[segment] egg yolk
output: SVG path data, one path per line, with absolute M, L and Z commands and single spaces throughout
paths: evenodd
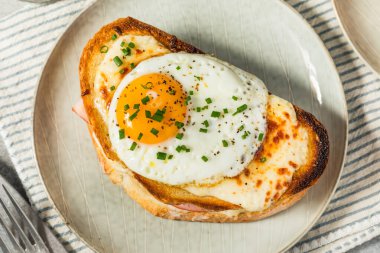
M 160 143 L 170 138 L 175 137 L 180 128 L 182 127 L 186 117 L 186 93 L 182 90 L 182 85 L 171 77 L 163 74 L 153 73 L 138 77 L 128 84 L 122 92 L 118 99 L 116 110 L 116 114 L 117 122 L 121 131 L 124 131 L 126 138 L 130 138 L 137 142 L 148 144 L 155 144 Z

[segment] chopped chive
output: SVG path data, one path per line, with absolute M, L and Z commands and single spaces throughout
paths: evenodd
M 141 104 L 134 104 L 133 108 L 135 109 L 139 109 L 140 105 Z
M 176 136 L 177 139 L 182 140 L 184 134 L 182 133 L 178 133 Z
M 179 70 L 182 68 L 179 66 L 177 66 L 176 69 Z
M 151 112 L 147 110 L 145 110 L 145 114 L 146 118 L 151 118 Z
M 145 89 L 151 89 L 153 87 L 153 83 L 152 82 L 148 82 L 144 85 L 140 85 Z
M 221 113 L 217 111 L 212 111 L 211 116 L 211 117 L 218 118 L 219 117 Z
M 247 104 L 242 104 L 244 105 L 239 106 L 236 111 L 237 112 L 233 113 L 233 116 L 235 116 L 235 115 L 244 111 L 248 108 Z
M 141 133 L 139 133 L 138 137 L 138 141 L 139 139 L 140 141 L 143 136 L 143 134 Z
M 137 148 L 137 143 L 135 142 L 133 142 L 130 148 L 130 150 L 133 150 L 131 151 L 135 150 L 136 146 Z
M 242 139 L 246 139 L 250 134 L 250 132 L 249 131 L 245 131 L 243 135 L 242 134 Z
M 197 107 L 196 110 L 198 112 L 202 111 L 201 110 L 201 107 Z
M 144 97 L 142 100 L 141 98 L 141 102 L 145 105 L 148 104 L 146 103 L 150 101 L 150 100 L 149 96 Z
M 175 95 L 176 93 L 176 91 L 174 90 L 169 90 L 169 94 L 171 95 Z
M 131 107 L 127 104 L 124 105 L 124 110 L 127 110 Z
M 232 99 L 236 101 L 238 100 L 238 97 L 234 96 L 232 96 Z
M 266 163 L 267 158 L 265 157 L 261 157 L 260 160 L 260 162 L 264 163 L 265 161 Z
M 226 108 L 224 108 L 223 111 L 224 113 L 228 113 L 228 109 Z
M 128 56 L 131 55 L 131 51 L 130 48 L 124 48 L 121 50 L 124 56 Z
M 260 133 L 258 137 L 258 140 L 261 141 L 263 140 L 264 133 Z
M 239 132 L 243 130 L 245 126 L 243 125 L 242 125 L 238 128 L 237 132 Z
M 168 160 L 171 160 L 173 157 L 173 155 L 169 155 L 168 158 Z
M 202 124 L 207 128 L 208 126 L 209 128 L 209 123 L 206 119 Z
M 155 135 L 156 137 L 159 132 L 157 129 L 153 128 L 149 131 L 154 135 Z
M 117 39 L 117 35 L 115 34 L 113 34 L 111 38 L 112 40 L 116 40 Z
M 184 123 L 177 121 L 175 122 L 175 126 L 179 129 L 183 127 L 184 125 Z
M 135 47 L 135 44 L 133 42 L 129 42 L 128 47 L 133 48 Z
M 204 106 L 203 105 L 202 110 L 204 110 L 208 109 L 208 105 Z
M 100 52 L 103 53 L 107 53 L 109 49 L 107 46 L 103 45 L 100 49 Z
M 201 79 L 201 77 L 199 76 L 195 76 L 194 74 L 194 76 L 199 82 Z
M 194 95 L 194 91 L 190 90 L 192 91 L 189 91 L 190 96 L 191 95 Z
M 115 90 L 115 86 L 111 86 L 110 89 L 111 91 Z
M 136 118 L 136 117 L 140 110 L 139 109 L 133 113 L 129 118 L 129 120 L 133 121 L 132 120 L 135 118 Z
M 200 127 L 199 132 L 206 133 L 208 132 L 208 130 L 203 128 L 201 128 Z
M 164 116 L 163 116 L 165 112 L 164 110 L 160 110 L 158 109 L 152 117 L 152 119 L 158 122 L 161 122 L 163 120 Z
M 208 160 L 209 159 L 205 156 L 203 156 L 201 157 L 204 162 L 207 162 Z
M 226 140 L 222 140 L 223 146 L 224 147 L 228 147 L 228 142 Z
M 191 99 L 191 96 L 187 96 L 185 101 L 185 105 L 189 105 L 188 104 Z
M 113 59 L 114 62 L 118 67 L 122 65 L 123 63 L 121 59 L 117 56 L 116 55 Z
M 135 64 L 133 63 L 131 63 L 130 66 L 132 69 L 135 68 Z
M 125 130 L 124 129 L 120 129 L 119 132 L 119 139 L 124 139 L 125 137 Z
M 212 99 L 210 98 L 206 98 L 205 100 L 207 104 L 211 104 L 212 103 Z
M 125 73 L 125 69 L 121 69 L 119 72 L 120 74 L 124 74 Z
M 160 160 L 165 160 L 167 156 L 167 154 L 163 152 L 158 152 L 157 155 L 157 159 Z
M 176 151 L 180 153 L 180 152 L 185 151 L 186 152 L 190 152 L 190 148 L 186 147 L 188 146 L 182 145 L 180 145 L 176 147 Z
M 161 122 L 163 120 L 163 116 L 162 115 L 158 115 L 156 114 L 152 116 L 152 119 L 158 122 Z
M 122 47 L 124 47 L 125 46 L 125 42 L 123 40 L 120 45 Z

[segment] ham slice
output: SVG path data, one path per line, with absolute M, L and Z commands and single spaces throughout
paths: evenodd
M 183 204 L 173 205 L 174 206 L 177 208 L 184 210 L 196 212 L 199 212 L 210 211 L 206 209 L 190 203 L 181 203 Z
M 83 100 L 81 99 L 79 99 L 72 108 L 72 111 L 75 113 L 87 123 L 89 123 L 88 117 L 84 107 Z

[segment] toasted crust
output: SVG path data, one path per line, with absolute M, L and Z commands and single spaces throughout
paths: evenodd
M 202 53 L 200 50 L 156 28 L 129 17 L 123 19 L 119 19 L 103 27 L 87 44 L 83 51 L 79 67 L 81 94 L 89 120 L 88 127 L 102 167 L 113 183 L 121 185 L 131 198 L 138 202 L 141 206 L 154 215 L 170 219 L 213 222 L 239 222 L 252 221 L 264 218 L 286 209 L 301 199 L 308 189 L 318 180 L 327 164 L 329 147 L 327 131 L 319 121 L 312 115 L 295 106 L 294 106 L 299 124 L 307 130 L 309 141 L 308 145 L 309 151 L 309 158 L 307 164 L 298 169 L 295 173 L 287 191 L 267 209 L 259 212 L 249 212 L 237 206 L 213 197 L 202 197 L 196 196 L 178 187 L 169 186 L 140 176 L 128 169 L 121 171 L 115 169 L 115 163 L 122 163 L 113 151 L 107 134 L 108 130 L 98 111 L 94 108 L 92 92 L 95 76 L 95 70 L 105 56 L 97 52 L 101 45 L 108 45 L 110 36 L 116 32 L 120 35 L 124 34 L 151 35 L 171 51 L 176 52 L 184 51 L 190 53 Z M 191 211 L 183 210 L 174 206 L 183 203 L 190 203 L 209 211 Z

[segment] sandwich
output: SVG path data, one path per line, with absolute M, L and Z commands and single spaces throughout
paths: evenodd
M 85 120 L 100 162 L 106 174 L 114 184 L 121 186 L 129 196 L 153 215 L 169 219 L 206 222 L 246 222 L 264 218 L 288 208 L 302 198 L 310 187 L 316 183 L 327 165 L 329 150 L 328 134 L 323 125 L 311 114 L 283 99 L 270 93 L 262 81 L 254 75 L 216 58 L 161 30 L 130 17 L 119 19 L 101 28 L 88 42 L 83 51 L 79 65 L 81 99 L 72 109 Z

